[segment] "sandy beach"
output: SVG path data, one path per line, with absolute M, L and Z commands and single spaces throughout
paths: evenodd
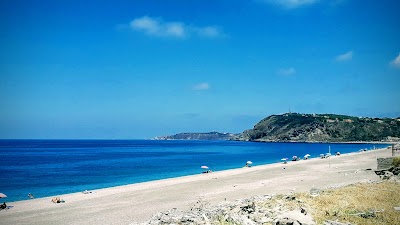
M 233 201 L 237 199 L 256 195 L 273 194 L 283 194 L 291 192 L 309 191 L 312 187 L 321 188 L 335 187 L 354 183 L 380 179 L 374 172 L 377 166 L 376 158 L 391 156 L 391 150 L 386 148 L 378 150 L 348 154 L 339 156 L 333 156 L 328 159 L 322 159 L 318 158 L 294 162 L 290 161 L 286 164 L 280 163 L 202 174 L 129 185 L 95 190 L 88 194 L 78 193 L 68 194 L 57 196 L 65 200 L 65 203 L 52 203 L 50 197 L 8 203 L 12 208 L 0 211 L 0 224 L 36 224 L 40 225 L 59 224 L 136 224 L 145 222 L 155 213 L 173 208 L 188 209 L 200 199 L 215 204 L 225 201 Z

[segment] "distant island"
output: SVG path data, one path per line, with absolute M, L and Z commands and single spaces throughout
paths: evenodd
M 247 130 L 231 139 L 231 140 L 246 141 L 281 142 L 376 142 L 393 142 L 400 141 L 400 118 L 393 119 L 391 118 L 372 118 L 330 114 L 312 114 L 286 113 L 281 115 L 272 115 L 263 119 L 255 125 L 253 129 Z
M 263 119 L 252 128 L 239 134 L 214 132 L 200 133 L 180 133 L 172 135 L 162 136 L 154 138 L 156 140 L 223 140 L 244 141 L 267 142 L 396 142 L 400 141 L 400 117 L 395 119 L 389 118 L 380 118 L 358 117 L 344 115 L 328 114 L 312 114 L 291 113 L 287 113 L 280 115 L 272 115 Z
M 180 133 L 172 135 L 163 136 L 155 137 L 154 140 L 229 140 L 233 139 L 236 135 L 231 133 L 223 133 L 212 131 L 214 132 L 198 133 Z

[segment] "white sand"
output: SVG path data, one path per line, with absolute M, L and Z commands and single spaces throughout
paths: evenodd
M 272 164 L 224 171 L 142 183 L 110 188 L 95 190 L 92 194 L 75 193 L 59 196 L 67 202 L 56 204 L 51 202 L 52 197 L 43 198 L 9 203 L 13 208 L 0 211 L 0 224 L 35 224 L 42 225 L 55 224 L 59 225 L 66 224 L 135 224 L 148 220 L 153 214 L 173 208 L 188 209 L 200 198 L 213 204 L 217 204 L 225 200 L 232 201 L 236 199 L 258 195 L 280 193 L 284 194 L 293 191 L 309 191 L 312 187 L 323 188 L 338 186 L 359 182 L 380 179 L 373 171 L 377 166 L 376 157 L 391 157 L 391 149 L 378 150 L 337 156 L 333 156 L 329 159 L 313 159 L 294 162 Z

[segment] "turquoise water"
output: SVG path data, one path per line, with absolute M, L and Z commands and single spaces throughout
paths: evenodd
M 62 194 L 135 183 L 201 173 L 201 166 L 205 165 L 214 171 L 243 167 L 248 160 L 252 161 L 254 166 L 278 162 L 285 157 L 291 159 L 293 155 L 302 156 L 309 154 L 313 157 L 317 157 L 323 153 L 327 153 L 330 145 L 332 153 L 339 151 L 343 153 L 355 152 L 361 149 L 370 149 L 387 146 L 388 145 L 368 144 L 275 143 L 265 143 L 222 141 L 164 141 L 142 140 L 0 140 L 0 191 L 8 196 L 6 201 L 26 200 L 28 193 L 32 193 L 36 198 Z

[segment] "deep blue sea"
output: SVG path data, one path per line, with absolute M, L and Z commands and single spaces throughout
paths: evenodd
M 205 165 L 214 171 L 243 167 L 248 160 L 252 161 L 254 166 L 278 162 L 284 157 L 290 158 L 294 155 L 302 157 L 306 154 L 316 157 L 323 153 L 327 153 L 330 145 L 332 153 L 339 151 L 343 153 L 355 152 L 361 149 L 370 149 L 388 146 L 376 144 L 355 144 L 263 143 L 227 141 L 171 141 L 137 140 L 0 140 L 0 192 L 7 195 L 6 202 L 28 199 L 27 194 L 32 193 L 36 198 L 102 188 L 201 173 L 201 166 Z

